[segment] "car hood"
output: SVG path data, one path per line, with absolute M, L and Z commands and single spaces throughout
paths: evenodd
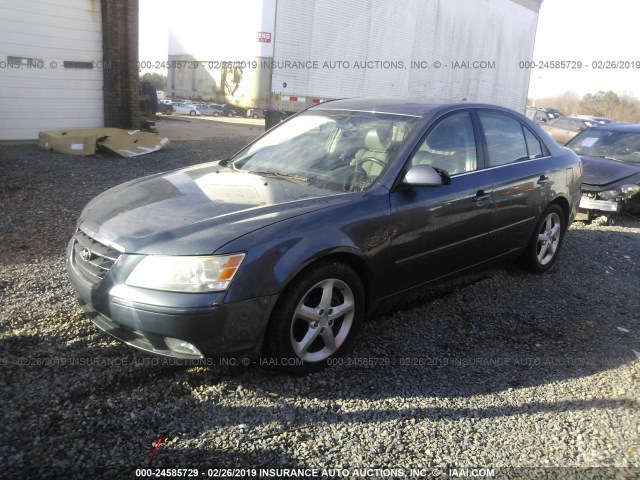
M 640 173 L 640 165 L 603 158 L 587 156 L 581 156 L 584 169 L 583 176 L 583 184 L 594 186 L 603 187 L 620 181 Z
M 222 167 L 216 163 L 203 165 L 138 179 L 108 190 L 91 201 L 82 212 L 79 225 L 82 230 L 100 240 L 115 243 L 129 253 L 185 255 L 211 254 L 238 237 L 277 222 L 336 204 L 346 202 L 363 193 L 343 193 L 297 183 L 287 179 L 262 176 Z

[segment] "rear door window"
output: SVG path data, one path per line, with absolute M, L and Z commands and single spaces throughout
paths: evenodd
M 503 165 L 530 158 L 521 122 L 514 118 L 500 113 L 486 112 L 479 112 L 480 123 L 484 132 L 487 148 L 487 167 L 493 167 Z

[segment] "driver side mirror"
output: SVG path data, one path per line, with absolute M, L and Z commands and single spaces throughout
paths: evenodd
M 408 170 L 403 178 L 402 185 L 406 187 L 436 187 L 448 184 L 450 183 L 449 176 L 446 171 L 438 169 L 437 171 L 433 166 L 422 164 L 424 165 L 415 165 Z

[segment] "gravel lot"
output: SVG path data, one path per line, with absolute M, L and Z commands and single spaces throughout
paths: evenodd
M 133 159 L 72 157 L 38 151 L 34 145 L 0 145 L 0 462 L 3 478 L 131 478 L 146 465 L 160 435 L 164 435 L 150 467 L 199 469 L 198 477 L 243 475 L 219 469 L 248 468 L 265 478 L 292 474 L 285 469 L 345 469 L 324 472 L 326 478 L 360 474 L 382 478 L 393 472 L 409 477 L 412 469 L 421 469 L 422 477 L 467 475 L 496 473 L 493 478 L 640 478 L 640 223 L 630 220 L 613 227 L 574 224 L 568 233 L 559 261 L 548 275 L 532 275 L 505 264 L 403 300 L 374 314 L 362 331 L 355 350 L 338 366 L 304 378 L 288 378 L 255 364 L 247 368 L 220 366 L 186 368 L 162 363 L 112 341 L 83 317 L 66 277 L 63 251 L 82 207 L 97 193 L 131 178 L 229 155 L 249 140 L 244 138 L 175 142 L 162 151 Z M 306 471 L 296 477 L 310 477 L 314 472 Z

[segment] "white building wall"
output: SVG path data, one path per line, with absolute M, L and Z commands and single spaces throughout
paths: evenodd
M 109 68 L 102 64 L 102 29 L 100 0 L 30 0 L 26 1 L 0 0 L 0 140 L 36 139 L 40 130 L 80 127 L 100 127 L 104 125 L 102 68 Z M 77 68 L 80 64 L 64 66 L 64 62 L 82 62 L 85 67 L 92 63 L 93 68 Z

